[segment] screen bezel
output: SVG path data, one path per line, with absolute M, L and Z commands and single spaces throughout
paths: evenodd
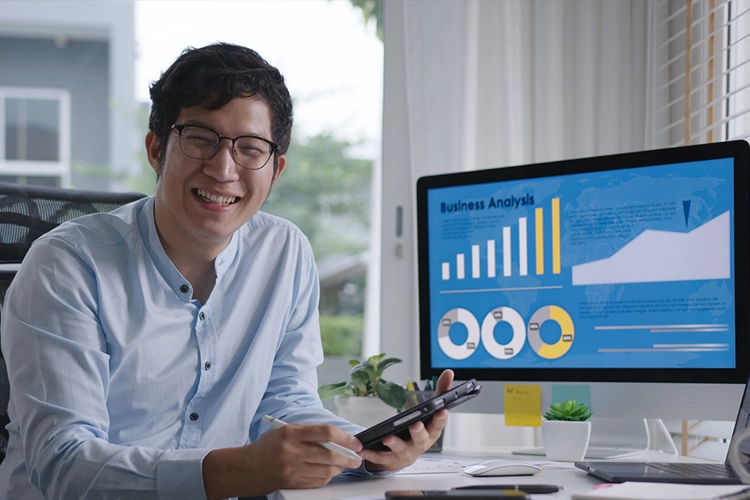
M 750 293 L 750 283 L 747 278 L 750 269 L 750 146 L 743 140 L 559 161 L 465 172 L 424 176 L 417 180 L 417 237 L 420 353 L 420 377 L 427 378 L 438 375 L 444 368 L 432 368 L 429 349 L 433 340 L 430 329 L 430 293 L 428 228 L 428 191 L 437 188 L 605 171 L 706 160 L 732 158 L 734 175 L 734 221 L 735 343 L 735 368 L 508 368 L 451 368 L 459 380 L 473 378 L 490 381 L 599 382 L 712 383 L 745 384 L 750 366 L 750 356 L 746 355 L 750 347 L 748 310 Z

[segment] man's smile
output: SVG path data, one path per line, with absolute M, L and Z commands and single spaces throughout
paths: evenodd
M 230 205 L 234 203 L 239 200 L 239 197 L 231 196 L 226 196 L 216 195 L 197 188 L 192 190 L 195 195 L 202 199 L 202 200 L 220 205 Z

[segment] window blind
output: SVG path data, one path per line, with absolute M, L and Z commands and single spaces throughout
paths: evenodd
M 661 0 L 652 3 L 651 58 L 653 97 L 653 143 L 655 147 L 669 147 L 750 138 L 750 0 Z

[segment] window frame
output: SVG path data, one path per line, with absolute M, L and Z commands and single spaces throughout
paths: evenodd
M 59 177 L 61 187 L 70 187 L 70 181 L 71 118 L 70 93 L 64 89 L 50 89 L 19 87 L 0 87 L 0 140 L 0 176 L 14 176 L 30 178 L 42 176 L 47 177 Z M 13 99 L 40 100 L 56 100 L 59 104 L 59 140 L 58 161 L 12 160 L 7 160 L 5 156 L 6 124 L 6 102 L 9 98 Z

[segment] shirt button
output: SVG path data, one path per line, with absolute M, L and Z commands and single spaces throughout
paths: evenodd
M 204 366 L 205 370 L 209 370 L 210 369 L 212 365 L 211 362 L 206 362 Z
M 189 417 L 192 421 L 195 421 L 199 419 L 199 415 L 196 413 L 191 413 Z
M 189 287 L 187 285 L 183 284 L 180 288 L 180 291 L 183 293 L 187 293 L 189 291 Z
M 200 320 L 204 320 L 205 318 L 205 316 L 204 312 L 200 312 L 199 316 Z

